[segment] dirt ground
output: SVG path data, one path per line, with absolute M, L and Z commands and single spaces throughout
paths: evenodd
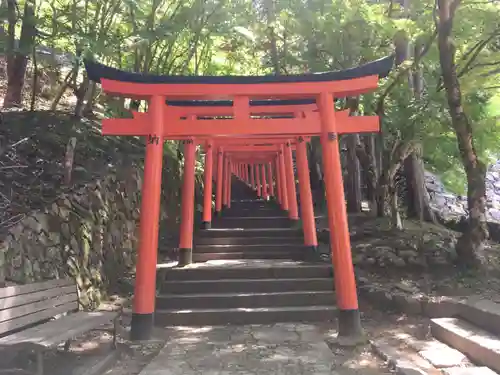
M 366 214 L 349 216 L 353 260 L 357 272 L 367 278 L 373 283 L 381 286 L 396 287 L 407 292 L 417 292 L 432 296 L 466 297 L 474 295 L 500 302 L 500 244 L 492 241 L 486 243 L 484 250 L 480 255 L 481 265 L 476 269 L 468 269 L 458 265 L 455 245 L 460 234 L 442 226 L 405 220 L 403 230 L 392 229 L 386 219 L 373 218 Z M 327 228 L 326 218 L 318 220 L 318 228 Z M 322 233 L 319 240 L 328 241 L 328 233 Z M 329 245 L 322 245 L 327 251 Z

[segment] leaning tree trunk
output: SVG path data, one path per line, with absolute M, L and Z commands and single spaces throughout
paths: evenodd
M 90 82 L 87 76 L 85 76 L 83 80 L 83 81 L 78 88 L 75 93 L 77 100 L 75 105 L 74 114 L 77 117 L 82 117 L 83 113 L 84 105 L 85 98 L 88 91 L 88 89 Z
M 356 149 L 359 142 L 359 134 L 349 134 L 342 137 L 344 139 L 344 143 L 347 149 L 346 162 L 347 175 L 346 182 L 346 189 L 347 211 L 353 213 L 357 213 L 361 212 L 361 199 L 362 201 L 361 192 L 360 163 L 356 154 Z M 348 98 L 347 103 L 351 116 L 357 114 L 359 103 L 357 98 Z
M 456 245 L 458 260 L 465 265 L 477 265 L 479 261 L 479 252 L 483 249 L 485 241 L 488 237 L 488 232 L 486 218 L 486 192 L 485 183 L 486 165 L 479 160 L 474 144 L 472 128 L 469 119 L 463 109 L 460 85 L 457 75 L 455 59 L 455 49 L 452 38 L 453 23 L 456 10 L 460 4 L 460 0 L 438 0 L 439 14 L 438 45 L 443 81 L 446 92 L 451 120 L 456 136 L 461 157 L 467 178 L 468 186 L 468 203 L 469 215 L 466 229 Z
M 422 221 L 425 220 L 431 222 L 436 223 L 435 215 L 430 206 L 430 199 L 425 180 L 425 172 L 424 165 L 419 153 L 413 151 L 404 162 L 404 173 L 407 184 L 407 202 L 408 216 L 417 218 Z M 425 46 L 420 39 L 415 43 L 414 52 L 415 66 L 414 71 L 409 73 L 408 80 L 408 86 L 412 89 L 415 100 L 420 100 L 423 87 L 422 70 L 419 63 L 423 50 Z M 409 42 L 406 49 L 408 57 L 411 54 Z
M 376 162 L 377 158 L 375 150 L 375 138 L 372 134 L 364 137 L 363 142 L 358 139 L 358 143 L 356 149 L 356 154 L 363 171 L 362 175 L 364 183 L 367 188 L 367 197 L 369 204 L 369 210 L 372 215 L 377 215 L 377 183 L 379 176 Z
M 430 206 L 430 197 L 426 188 L 425 177 L 425 170 L 422 160 L 416 151 L 408 156 L 404 163 L 404 172 L 407 183 L 408 195 L 408 215 L 418 218 L 418 219 L 436 223 L 435 215 Z
M 347 147 L 347 161 L 346 165 L 347 169 L 347 189 L 346 193 L 347 205 L 347 211 L 353 213 L 359 213 L 362 209 L 361 179 L 360 164 L 356 154 L 356 149 L 359 142 L 359 134 L 350 134 L 345 136 L 345 143 Z
M 91 81 L 90 84 L 90 88 L 87 92 L 86 97 L 85 109 L 84 107 L 83 114 L 86 115 L 90 115 L 93 113 L 93 109 L 95 97 L 96 95 L 97 87 L 96 83 Z
M 8 29 L 7 64 L 7 88 L 3 105 L 4 108 L 17 107 L 22 107 L 22 95 L 25 79 L 26 70 L 28 62 L 28 56 L 32 53 L 35 37 L 35 4 L 35 0 L 26 0 L 24 7 L 23 21 L 18 49 L 15 48 L 15 30 L 17 18 L 16 15 L 16 2 L 13 0 L 8 0 L 8 15 L 9 25 Z
M 325 192 L 324 188 L 322 167 L 321 154 L 321 147 L 319 137 L 312 137 L 310 144 L 308 146 L 308 158 L 310 175 L 311 191 L 312 189 L 313 200 L 315 207 L 322 209 L 325 207 Z

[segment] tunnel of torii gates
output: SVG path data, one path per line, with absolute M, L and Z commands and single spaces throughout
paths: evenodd
M 216 214 L 223 214 L 223 207 L 231 204 L 231 176 L 235 175 L 255 188 L 258 195 L 265 198 L 272 194 L 294 222 L 299 219 L 291 149 L 296 148 L 296 156 L 300 198 L 300 210 L 304 233 L 304 242 L 307 247 L 316 247 L 317 243 L 306 149 L 306 142 L 313 136 L 320 136 L 324 171 L 324 180 L 335 288 L 339 313 L 338 319 L 339 337 L 362 334 L 345 204 L 338 140 L 338 134 L 379 132 L 379 119 L 375 116 L 351 116 L 345 111 L 335 111 L 335 99 L 356 96 L 376 90 L 380 77 L 385 77 L 392 69 L 394 57 L 390 56 L 364 65 L 341 71 L 312 74 L 277 76 L 159 76 L 125 72 L 88 60 L 85 64 L 89 80 L 101 83 L 103 91 L 110 95 L 148 101 L 148 111 L 144 113 L 132 112 L 133 118 L 104 119 L 101 134 L 111 136 L 144 136 L 146 143 L 140 219 L 140 238 L 137 259 L 131 330 L 132 340 L 150 339 L 154 321 L 161 183 L 164 140 L 183 140 L 185 167 L 182 188 L 179 267 L 191 263 L 194 219 L 194 174 L 197 144 L 205 151 L 205 180 L 203 224 L 206 229 L 210 227 L 212 212 L 212 178 L 216 183 Z

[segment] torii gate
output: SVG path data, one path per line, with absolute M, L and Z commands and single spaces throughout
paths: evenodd
M 90 80 L 100 83 L 107 94 L 148 101 L 148 113 L 133 113 L 133 119 L 103 119 L 102 135 L 124 135 L 143 136 L 147 138 L 141 208 L 140 231 L 140 243 L 138 251 L 131 331 L 131 338 L 135 340 L 150 338 L 154 320 L 156 273 L 161 180 L 163 153 L 163 139 L 185 139 L 186 164 L 183 195 L 194 195 L 194 170 L 195 146 L 193 140 L 202 138 L 215 140 L 226 137 L 294 138 L 319 135 L 321 139 L 331 249 L 338 308 L 339 336 L 356 336 L 362 333 L 348 228 L 337 134 L 353 132 L 379 132 L 378 118 L 374 116 L 349 118 L 346 112 L 335 112 L 334 99 L 355 96 L 375 90 L 380 76 L 385 76 L 392 68 L 393 60 L 392 56 L 354 68 L 342 71 L 313 74 L 285 76 L 235 77 L 158 76 L 124 72 L 95 62 L 85 61 L 87 73 Z M 273 115 L 254 109 L 267 100 L 272 105 L 290 105 L 285 114 L 274 111 Z M 204 109 L 198 113 L 198 107 L 213 107 L 207 100 L 224 99 L 228 103 L 222 111 L 216 104 L 211 114 Z M 183 217 L 191 212 L 183 198 Z M 183 225 L 192 226 L 192 218 L 187 217 Z M 193 202 L 193 197 L 187 197 L 186 202 Z M 311 109 L 316 104 L 317 110 Z

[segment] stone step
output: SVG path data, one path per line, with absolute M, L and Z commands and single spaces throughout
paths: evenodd
M 212 228 L 265 228 L 288 228 L 292 226 L 293 222 L 286 217 L 271 217 L 267 216 L 263 217 L 240 217 L 224 218 L 224 216 L 212 222 Z
M 335 300 L 333 291 L 314 291 L 298 292 L 295 291 L 291 292 L 253 293 L 202 294 L 187 294 L 183 295 L 175 294 L 164 294 L 157 296 L 156 301 L 157 309 L 219 309 L 242 308 L 260 308 L 271 307 L 313 306 L 317 305 L 328 306 L 334 306 Z
M 476 326 L 484 329 L 487 331 L 500 336 L 500 304 L 487 300 L 472 298 L 460 306 L 459 313 L 460 317 Z
M 286 252 L 294 252 L 309 251 L 311 250 L 301 244 L 297 244 L 284 242 L 280 244 L 268 244 L 264 245 L 260 244 L 251 244 L 229 245 L 196 245 L 192 252 L 197 253 L 220 253 L 241 252 L 245 253 L 252 252 L 263 252 L 267 253 Z
M 155 315 L 155 324 L 161 326 L 195 326 L 218 325 L 226 325 L 269 324 L 285 322 L 323 322 L 335 320 L 337 309 L 332 306 L 309 306 L 305 307 L 274 307 L 262 308 L 206 309 L 184 310 L 156 310 Z
M 456 349 L 468 356 L 473 362 L 490 368 L 496 371 L 500 371 L 500 338 L 491 334 L 480 328 L 459 318 L 437 318 L 431 320 L 431 331 L 434 337 Z
M 239 210 L 236 212 L 223 212 L 221 216 L 213 221 L 215 222 L 223 220 L 238 220 L 248 218 L 255 220 L 260 219 L 265 219 L 269 217 L 275 217 L 281 219 L 288 219 L 287 213 L 281 213 L 274 210 L 262 210 L 256 211 L 252 210 L 252 211 Z
M 413 350 L 408 350 L 398 336 L 397 338 L 390 336 L 392 337 L 384 337 L 369 341 L 373 352 L 386 361 L 388 365 L 396 374 L 405 375 L 421 375 L 425 374 L 434 375 L 439 375 L 441 374 L 440 370 L 436 368 L 428 361 L 420 356 Z
M 201 238 L 210 238 L 241 237 L 274 237 L 303 238 L 303 232 L 301 229 L 289 228 L 248 228 L 244 229 L 240 228 L 213 228 L 211 229 L 201 230 L 196 234 Z
M 466 368 L 462 367 L 453 367 L 451 368 L 447 368 L 442 370 L 442 374 L 447 375 L 498 375 L 497 373 L 487 367 L 470 367 Z
M 271 278 L 269 279 L 238 279 L 216 280 L 200 280 L 178 281 L 165 281 L 160 285 L 161 294 L 188 294 L 219 293 L 258 293 L 310 291 L 331 291 L 334 287 L 332 278 L 304 278 L 277 279 Z
M 241 208 L 237 208 L 233 209 L 222 211 L 221 219 L 228 218 L 256 217 L 259 218 L 272 217 L 287 218 L 287 212 L 275 209 L 276 208 L 263 208 L 259 209 L 251 208 L 253 209 L 247 208 L 249 209 Z
M 281 261 L 277 260 L 271 263 L 257 260 L 248 260 L 247 262 L 239 261 L 235 264 L 228 264 L 225 266 L 219 266 L 207 264 L 201 265 L 195 264 L 193 268 L 189 268 L 185 267 L 168 269 L 165 273 L 165 280 L 172 281 L 214 280 L 227 279 L 289 279 L 298 278 L 302 279 L 313 278 L 329 278 L 334 276 L 331 264 L 323 264 L 313 265 L 290 261 Z
M 238 251 L 226 252 L 198 253 L 193 253 L 193 262 L 205 262 L 215 260 L 224 260 L 247 259 L 285 259 L 302 261 L 312 260 L 313 254 L 310 252 L 301 249 L 294 251 L 273 251 L 275 252 L 267 251 L 237 252 Z
M 388 362 L 389 366 L 393 368 L 397 374 L 437 374 L 446 373 L 447 370 L 453 371 L 458 368 L 470 370 L 472 375 L 476 368 L 465 354 L 436 339 L 419 339 L 409 333 L 402 331 L 396 331 L 379 338 L 371 341 L 372 348 L 377 354 Z
M 416 350 L 420 356 L 431 363 L 434 367 L 439 368 L 462 367 L 471 366 L 469 359 L 464 354 L 440 341 L 433 339 L 428 340 L 415 340 L 410 344 L 414 350 Z
M 302 236 L 298 237 L 285 237 L 272 236 L 268 237 L 224 237 L 218 238 L 200 237 L 194 239 L 195 247 L 202 245 L 252 245 L 257 244 L 261 245 L 278 244 L 288 243 L 293 244 L 303 244 L 304 242 Z

